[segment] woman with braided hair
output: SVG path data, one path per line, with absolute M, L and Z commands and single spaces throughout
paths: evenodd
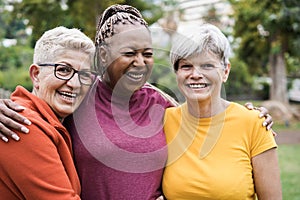
M 153 65 L 153 50 L 150 32 L 147 24 L 137 9 L 127 5 L 113 5 L 105 10 L 99 20 L 95 41 L 96 45 L 95 64 L 95 69 L 100 73 L 100 77 L 91 88 L 84 101 L 71 118 L 65 119 L 64 124 L 72 135 L 75 165 L 81 182 L 81 198 L 89 200 L 94 199 L 120 199 L 125 200 L 140 199 L 155 199 L 161 197 L 161 181 L 164 167 L 167 160 L 167 150 L 164 132 L 162 126 L 164 112 L 167 107 L 176 106 L 176 102 L 171 98 L 146 82 L 151 73 Z M 270 122 L 270 118 L 267 118 L 266 123 Z
M 113 5 L 105 10 L 100 18 L 95 39 L 96 48 L 95 63 L 96 70 L 100 73 L 100 80 L 92 87 L 88 96 L 74 115 L 65 123 L 73 138 L 75 162 L 82 186 L 81 199 L 157 199 L 161 194 L 161 181 L 163 170 L 167 157 L 167 151 L 164 133 L 162 127 L 163 116 L 165 108 L 175 105 L 175 101 L 165 97 L 150 85 L 146 83 L 151 73 L 154 61 L 150 30 L 138 10 L 130 6 L 124 5 Z

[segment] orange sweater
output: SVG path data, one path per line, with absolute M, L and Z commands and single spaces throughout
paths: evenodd
M 30 130 L 29 135 L 23 135 L 19 133 L 22 139 L 18 142 L 11 140 L 8 143 L 0 142 L 0 199 L 6 200 L 23 199 L 36 199 L 67 200 L 80 199 L 80 185 L 79 181 L 72 157 L 72 147 L 70 135 L 60 122 L 46 102 L 32 94 L 22 87 L 18 86 L 12 95 L 11 99 L 27 108 L 22 114 L 32 121 L 32 125 L 28 126 Z

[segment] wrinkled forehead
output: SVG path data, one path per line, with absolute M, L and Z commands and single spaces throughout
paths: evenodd
M 53 58 L 53 62 L 56 63 L 62 63 L 67 64 L 78 70 L 90 70 L 92 62 L 92 56 L 86 52 L 79 49 L 72 49 L 64 48 L 66 49 L 62 49 L 58 50 L 57 55 Z
M 133 24 L 124 24 L 120 23 L 115 25 L 115 33 L 112 37 L 108 38 L 105 39 L 106 43 L 111 46 L 118 45 L 119 47 L 126 46 L 138 46 L 142 48 L 152 48 L 152 43 L 151 34 L 148 28 L 147 28 L 143 25 L 137 23 Z

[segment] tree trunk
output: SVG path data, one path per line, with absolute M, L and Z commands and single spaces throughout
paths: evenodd
M 282 51 L 278 52 L 280 53 L 271 54 L 269 58 L 270 66 L 271 67 L 270 72 L 270 76 L 272 80 L 271 86 L 270 89 L 270 100 L 280 101 L 281 102 L 285 104 L 288 104 L 287 82 L 286 73 L 286 66 L 284 58 L 284 55 Z

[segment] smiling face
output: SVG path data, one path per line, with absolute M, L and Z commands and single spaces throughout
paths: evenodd
M 222 83 L 226 81 L 228 77 L 230 69 L 230 65 L 229 64 L 225 67 L 218 56 L 210 52 L 204 52 L 195 54 L 184 59 L 179 60 L 178 65 L 178 70 L 176 71 L 176 75 L 178 86 L 180 90 L 187 100 L 197 101 L 199 102 L 212 101 L 212 99 L 219 99 L 221 95 L 221 91 Z
M 38 66 L 34 64 L 30 68 L 30 72 L 31 78 L 33 82 L 34 87 L 32 93 L 38 97 L 44 100 L 49 105 L 59 118 L 63 118 L 72 113 L 76 110 L 84 98 L 86 94 L 89 89 L 89 86 L 81 85 L 78 78 L 79 78 L 77 72 L 71 79 L 67 81 L 56 78 L 54 74 L 54 66 Z M 58 55 L 54 61 L 54 63 L 58 63 L 68 65 L 72 67 L 77 70 L 90 70 L 90 59 L 89 55 L 81 51 L 77 50 L 66 50 Z
M 106 72 L 104 75 L 103 79 L 107 85 L 113 89 L 117 89 L 118 93 L 125 95 L 131 94 L 138 89 L 147 81 L 151 74 L 154 60 L 153 59 L 153 53 L 151 37 L 149 30 L 145 26 L 138 23 L 132 24 L 124 24 L 120 23 L 115 26 L 115 30 L 116 34 L 112 37 L 107 39 L 108 46 L 101 49 L 100 58 L 102 62 L 106 64 L 107 68 Z

